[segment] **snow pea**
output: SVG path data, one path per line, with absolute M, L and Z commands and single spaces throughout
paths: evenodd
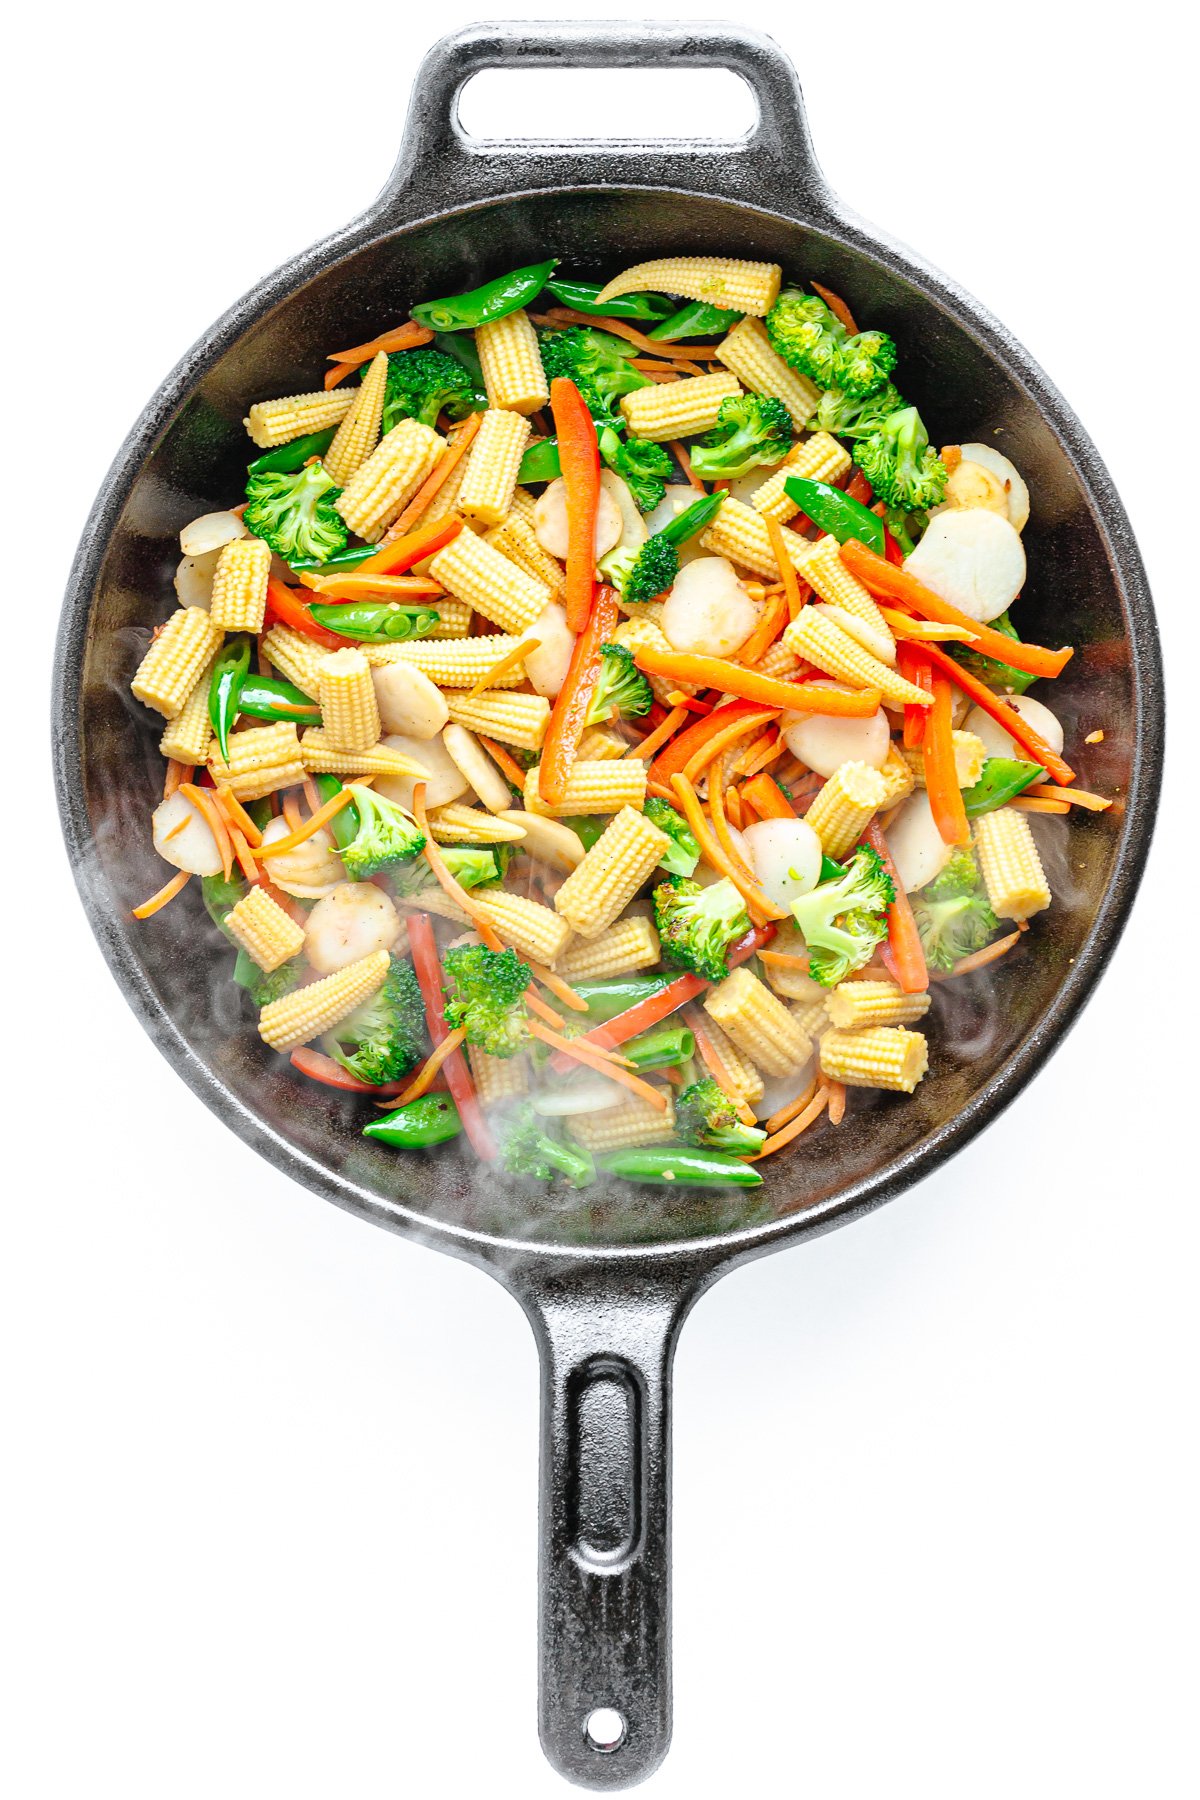
M 974 786 L 963 790 L 962 797 L 967 818 L 974 818 L 1003 806 L 1035 782 L 1045 780 L 1048 773 L 1043 766 L 1024 760 L 990 757 L 984 760 L 980 779 Z
M 345 548 L 324 561 L 313 558 L 302 558 L 292 561 L 289 565 L 295 572 L 311 570 L 334 571 L 341 569 L 351 569 L 376 554 L 379 548 L 378 544 L 361 544 Z
M 277 447 L 261 455 L 248 465 L 248 477 L 273 472 L 296 472 L 313 456 L 322 456 L 332 442 L 338 428 L 334 426 L 324 431 L 305 435 Z
M 694 1055 L 695 1041 L 692 1032 L 684 1028 L 664 1025 L 651 1029 L 621 1045 L 621 1054 L 630 1060 L 635 1070 L 647 1070 L 665 1067 L 681 1067 Z
M 883 521 L 867 507 L 847 494 L 825 482 L 799 477 L 789 477 L 785 482 L 785 491 L 814 523 L 843 543 L 851 539 L 859 540 L 881 557 L 885 555 L 885 535 Z
M 360 641 L 403 641 L 427 636 L 437 628 L 440 615 L 435 607 L 389 603 L 312 603 L 309 609 L 314 621 L 330 631 Z
M 448 1094 L 431 1092 L 366 1125 L 362 1134 L 395 1147 L 411 1149 L 431 1147 L 451 1140 L 461 1132 L 462 1124 L 455 1101 Z
M 763 1178 L 757 1168 L 737 1158 L 716 1152 L 671 1145 L 624 1148 L 597 1156 L 597 1167 L 624 1180 L 668 1186 L 734 1186 L 747 1187 L 762 1185 Z
M 741 312 L 717 308 L 707 303 L 692 301 L 668 316 L 646 334 L 651 339 L 668 342 L 702 338 L 729 331 L 744 316 Z
M 548 482 L 558 477 L 561 471 L 557 439 L 551 438 L 538 442 L 525 451 L 518 472 L 518 481 L 522 484 L 530 482 Z
M 578 982 L 573 984 L 576 992 L 587 1004 L 590 1022 L 594 1024 L 606 1022 L 645 1000 L 661 993 L 668 984 L 668 977 L 651 975 L 647 976 L 629 976 L 594 982 Z
M 670 543 L 677 546 L 687 541 L 709 525 L 724 503 L 725 495 L 722 490 L 695 501 L 682 511 L 659 532 L 653 535 L 666 539 Z
M 360 818 L 355 804 L 351 801 L 332 817 L 329 827 L 338 851 L 346 848 L 357 836 L 360 826 Z M 333 774 L 317 774 L 315 780 L 322 803 L 326 803 L 342 791 L 343 783 Z
M 238 699 L 238 712 L 271 721 L 295 719 L 297 723 L 316 724 L 320 722 L 319 708 L 316 701 L 289 682 L 279 679 L 248 673 L 242 685 Z
M 547 290 L 564 306 L 582 313 L 638 320 L 668 320 L 673 311 L 673 302 L 664 296 L 649 293 L 623 295 L 603 304 L 597 304 L 597 296 L 602 292 L 602 284 L 559 280 L 546 282 Z
M 583 844 L 585 850 L 590 850 L 602 834 L 608 822 L 607 818 L 594 815 L 579 815 L 566 817 L 561 821 L 575 832 Z
M 249 670 L 251 647 L 250 637 L 238 636 L 229 640 L 218 655 L 210 677 L 208 704 L 209 718 L 218 741 L 223 760 L 228 760 L 228 740 L 229 732 L 238 714 L 241 689 Z
M 434 333 L 433 347 L 450 356 L 461 364 L 471 376 L 476 389 L 481 392 L 486 390 L 480 357 L 473 338 L 456 333 Z
M 494 279 L 466 293 L 420 304 L 412 308 L 412 317 L 418 323 L 438 333 L 448 333 L 469 330 L 504 317 L 532 302 L 545 286 L 558 261 L 554 258 L 538 264 L 526 266 Z

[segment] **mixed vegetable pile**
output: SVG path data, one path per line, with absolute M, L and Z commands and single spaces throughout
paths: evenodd
M 165 719 L 166 785 L 151 823 L 155 848 L 178 873 L 135 913 L 149 918 L 196 876 L 266 1043 L 304 1078 L 362 1097 L 365 1136 L 403 1152 L 466 1138 L 478 1157 L 530 1182 L 584 1189 L 602 1174 L 677 1186 L 759 1185 L 760 1161 L 843 1119 L 849 1089 L 913 1091 L 926 1073 L 931 988 L 1010 953 L 1051 896 L 1030 816 L 1110 804 L 1075 787 L 1058 718 L 1028 687 L 1058 676 L 1072 652 L 1024 643 L 1009 613 L 1024 587 L 1028 489 L 1010 460 L 989 444 L 932 447 L 919 411 L 901 396 L 896 344 L 823 288 L 782 288 L 778 265 L 690 255 L 638 264 L 604 284 L 558 279 L 553 259 L 413 310 L 399 327 L 331 356 L 323 389 L 254 403 L 245 424 L 255 447 L 242 503 L 184 527 L 176 609 L 153 635 L 132 692 Z

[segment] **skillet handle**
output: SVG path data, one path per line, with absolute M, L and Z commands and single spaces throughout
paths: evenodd
M 391 211 L 408 219 L 513 192 L 596 182 L 695 188 L 751 204 L 790 206 L 805 198 L 810 210 L 823 211 L 829 193 L 815 157 L 800 88 L 790 59 L 769 37 L 734 22 L 544 20 L 473 24 L 438 41 L 423 58 L 414 83 L 398 162 L 377 204 L 385 218 Z M 477 139 L 464 133 L 457 112 L 464 84 L 483 69 L 574 68 L 724 68 L 743 78 L 758 105 L 756 125 L 744 138 L 621 140 L 587 136 L 567 143 L 544 139 Z
M 545 1755 L 565 1778 L 600 1791 L 620 1788 L 646 1778 L 666 1755 L 671 1733 L 669 1548 L 670 1382 L 676 1337 L 691 1297 L 652 1278 L 642 1280 L 609 1264 L 609 1272 L 581 1269 L 559 1276 L 527 1276 L 517 1287 L 538 1339 L 542 1372 L 539 1587 L 539 1730 Z M 615 1744 L 608 1748 L 596 1741 L 605 1711 L 620 1720 Z

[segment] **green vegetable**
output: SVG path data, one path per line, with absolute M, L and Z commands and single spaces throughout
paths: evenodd
M 652 891 L 663 961 L 670 966 L 687 969 L 710 981 L 720 981 L 728 973 L 727 954 L 730 945 L 749 930 L 749 919 L 743 897 L 727 878 L 702 888 L 696 881 L 672 875 Z
M 606 643 L 601 646 L 601 664 L 585 723 L 590 725 L 609 718 L 615 706 L 623 718 L 641 716 L 650 711 L 654 698 L 648 678 L 638 669 L 631 651 L 624 646 Z
M 614 336 L 591 328 L 572 326 L 563 330 L 539 333 L 539 346 L 547 382 L 566 377 L 575 383 L 597 427 L 605 426 L 620 431 L 625 422 L 616 407 L 621 396 L 650 384 L 650 378 L 629 365 L 637 353 L 635 347 Z
M 548 1133 L 530 1105 L 522 1103 L 508 1118 L 500 1134 L 501 1162 L 510 1174 L 548 1182 L 561 1173 L 572 1188 L 587 1187 L 595 1178 L 595 1167 L 591 1156 L 578 1145 L 569 1143 Z
M 528 1037 L 525 993 L 532 976 L 527 964 L 510 948 L 498 953 L 479 945 L 448 949 L 443 958 L 443 977 L 448 998 L 444 1016 L 448 1027 L 465 1026 L 468 1043 L 496 1056 L 509 1057 L 521 1051 Z
M 888 415 L 876 432 L 858 443 L 854 457 L 878 496 L 887 503 L 906 511 L 923 511 L 937 505 L 944 496 L 947 474 L 945 466 L 929 442 L 927 432 L 915 407 L 906 407 Z
M 289 473 L 300 469 L 313 457 L 322 457 L 332 442 L 338 428 L 334 426 L 324 431 L 301 436 L 264 453 L 248 465 L 248 476 L 253 477 L 269 473 Z
M 691 301 L 666 317 L 645 335 L 654 340 L 668 342 L 709 337 L 729 331 L 743 316 L 740 312 L 722 309 L 703 302 Z
M 743 1124 L 734 1103 L 714 1079 L 706 1076 L 680 1092 L 676 1098 L 675 1126 L 677 1134 L 684 1142 L 737 1154 L 753 1154 L 761 1148 L 766 1138 L 765 1130 Z
M 671 839 L 670 846 L 661 859 L 658 866 L 675 875 L 690 877 L 698 865 L 700 853 L 697 841 L 683 817 L 668 801 L 656 796 L 649 796 L 644 805 L 644 816 Z
M 897 353 L 893 339 L 884 332 L 872 330 L 845 337 L 838 347 L 834 360 L 834 379 L 831 385 L 854 397 L 864 398 L 878 390 L 887 380 L 895 366 Z
M 329 827 L 339 853 L 353 844 L 360 831 L 360 817 L 355 803 L 351 801 L 333 816 Z M 337 777 L 331 774 L 317 774 L 314 778 L 322 803 L 327 802 L 342 791 L 343 785 Z
M 353 569 L 377 553 L 380 546 L 374 544 L 361 544 L 348 547 L 327 558 L 311 557 L 289 559 L 291 568 L 296 572 L 319 569 L 325 572 Z
M 816 412 L 810 424 L 812 428 L 854 440 L 870 436 L 877 431 L 888 416 L 904 407 L 905 403 L 896 388 L 888 383 L 866 398 L 850 395 L 835 387 L 821 394 Z
M 785 491 L 814 523 L 842 543 L 856 538 L 882 557 L 885 553 L 884 525 L 880 518 L 867 507 L 842 491 L 822 481 L 799 477 L 788 477 L 785 482 Z
M 762 1184 L 763 1176 L 754 1166 L 716 1151 L 705 1151 L 668 1145 L 661 1146 L 629 1147 L 604 1153 L 597 1160 L 597 1168 L 624 1180 L 670 1186 L 728 1186 L 754 1187 Z
M 498 844 L 491 846 L 447 846 L 442 849 L 443 860 L 453 876 L 463 888 L 469 889 L 494 883 L 501 879 L 513 852 L 510 844 Z M 408 895 L 416 894 L 437 881 L 425 858 L 416 858 L 391 870 L 391 877 L 396 891 Z
M 241 714 L 268 720 L 293 720 L 301 724 L 320 724 L 320 714 L 318 704 L 301 690 L 285 680 L 248 673 L 241 687 L 237 708 Z
M 1023 694 L 1038 677 L 1002 661 L 981 655 L 976 651 L 960 644 L 948 643 L 945 648 L 953 658 L 995 690 Z M 1015 642 L 1021 641 L 1007 610 L 990 622 L 991 628 Z
M 564 818 L 560 821 L 574 831 L 584 845 L 585 850 L 590 849 L 598 840 L 609 822 L 609 818 L 593 815 L 577 815 Z
M 674 467 L 670 454 L 662 444 L 636 438 L 622 439 L 614 428 L 606 427 L 599 432 L 599 447 L 602 458 L 609 469 L 626 482 L 637 506 L 643 513 L 651 511 L 663 497 L 667 480 L 673 475 Z
M 476 391 L 487 394 L 479 354 L 473 335 L 462 333 L 435 333 L 432 347 L 459 362 L 471 377 L 471 385 Z
M 821 882 L 818 886 L 792 903 L 792 911 L 810 954 L 810 974 L 823 986 L 831 987 L 868 962 L 876 945 L 887 935 L 886 912 L 895 896 L 895 888 L 877 851 L 866 845 L 859 846 L 836 879 Z
M 552 280 L 545 283 L 546 288 L 562 305 L 578 312 L 637 320 L 662 320 L 668 322 L 675 303 L 667 297 L 648 293 L 620 296 L 602 305 L 597 305 L 597 297 L 602 290 L 602 284 Z
M 588 1004 L 588 1029 L 597 1024 L 609 1021 L 637 1004 L 662 992 L 668 984 L 668 978 L 660 975 L 633 975 L 606 980 L 574 983 L 575 992 Z
M 223 757 L 227 762 L 229 753 L 228 734 L 238 714 L 241 689 L 249 670 L 252 640 L 247 636 L 236 636 L 226 641 L 215 661 L 210 678 L 208 704 L 209 717 Z
M 629 1059 L 634 1069 L 643 1071 L 657 1068 L 683 1066 L 695 1053 L 695 1040 L 691 1031 L 685 1028 L 662 1024 L 621 1044 L 620 1054 Z
M 984 761 L 979 781 L 975 785 L 963 791 L 962 797 L 967 817 L 974 818 L 1003 806 L 1032 784 L 1047 779 L 1047 770 L 1042 766 L 1026 760 L 990 757 Z
M 557 439 L 549 438 L 536 443 L 526 450 L 518 469 L 518 483 L 523 484 L 552 481 L 561 474 L 561 469 Z
M 709 526 L 724 502 L 725 492 L 719 491 L 691 504 L 664 528 L 648 538 L 637 551 L 618 548 L 601 559 L 599 567 L 606 580 L 613 584 L 627 603 L 638 603 L 652 600 L 672 585 L 679 571 L 678 546 Z
M 246 486 L 247 503 L 242 516 L 247 528 L 290 564 L 294 558 L 313 559 L 322 564 L 347 546 L 347 528 L 333 504 L 342 491 L 318 460 L 292 472 L 269 472 L 251 475 Z
M 448 1141 L 459 1135 L 462 1126 L 456 1103 L 447 1093 L 428 1093 L 389 1114 L 371 1121 L 363 1130 L 363 1135 L 394 1147 L 412 1149 L 432 1147 Z
M 397 803 L 364 787 L 355 789 L 359 825 L 354 837 L 341 851 L 346 874 L 352 880 L 364 880 L 382 871 L 389 871 L 419 855 L 427 841 L 409 813 Z
M 358 1079 L 376 1086 L 398 1080 L 424 1060 L 427 1050 L 425 1009 L 420 989 L 411 961 L 392 955 L 384 984 L 373 997 L 321 1039 L 323 1049 Z
M 772 397 L 744 394 L 721 401 L 716 425 L 691 450 L 691 464 L 696 475 L 704 480 L 737 479 L 761 464 L 779 463 L 786 454 L 792 442 L 792 420 L 782 401 Z
M 542 263 L 526 266 L 494 279 L 464 294 L 423 303 L 413 307 L 411 316 L 418 323 L 438 333 L 450 333 L 468 330 L 499 319 L 530 304 L 544 288 L 559 259 L 552 258 Z
M 983 948 L 998 928 L 998 921 L 990 906 L 975 858 L 969 848 L 955 848 L 942 872 L 913 899 L 913 910 L 928 965 L 940 969 L 950 969 L 959 961 Z
M 782 359 L 822 388 L 834 387 L 838 348 L 846 336 L 844 327 L 820 298 L 792 289 L 782 291 L 766 316 L 765 325 L 771 345 Z
M 441 618 L 436 607 L 418 604 L 356 602 L 340 604 L 312 602 L 309 609 L 313 620 L 336 634 L 360 641 L 405 641 L 426 637 L 436 630 Z
M 231 942 L 235 941 L 228 931 L 226 924 L 227 915 L 246 893 L 248 884 L 239 875 L 232 875 L 227 879 L 221 874 L 202 877 L 201 886 L 203 903 L 213 922 Z
M 299 982 L 299 967 L 295 958 L 268 973 L 263 971 L 253 959 L 239 946 L 234 966 L 233 980 L 248 993 L 253 1003 L 259 1009 L 293 991 Z
M 460 360 L 430 345 L 389 355 L 381 428 L 384 435 L 404 418 L 414 418 L 433 428 L 443 410 L 453 419 L 461 419 L 471 412 L 487 409 L 487 395 L 481 384 L 477 385 Z

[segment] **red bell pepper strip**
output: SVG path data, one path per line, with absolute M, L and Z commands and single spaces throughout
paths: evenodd
M 578 1038 L 577 1043 L 611 1051 L 655 1025 L 712 985 L 695 974 L 688 973 L 678 977 L 659 992 Z M 772 922 L 753 929 L 728 951 L 727 961 L 730 968 L 745 962 L 774 937 L 777 928 Z M 569 1072 L 573 1066 L 571 1059 L 559 1052 L 550 1058 L 550 1067 L 559 1072 Z
M 862 504 L 869 506 L 873 499 L 873 490 L 869 481 L 860 469 L 856 468 L 846 486 L 845 490 L 848 495 Z
M 670 794 L 671 777 L 682 772 L 695 754 L 714 736 L 739 718 L 762 710 L 762 703 L 741 698 L 708 714 L 671 739 L 651 764 L 648 774 L 649 784 Z
M 291 1053 L 291 1064 L 302 1074 L 324 1085 L 345 1091 L 382 1098 L 398 1095 L 411 1083 L 411 1076 L 388 1084 L 371 1084 L 360 1080 L 352 1075 L 332 1058 L 308 1048 L 300 1048 Z
M 1030 759 L 1044 766 L 1052 779 L 1062 786 L 1075 780 L 1075 773 L 1032 727 L 999 695 L 933 643 L 925 642 L 920 645 L 921 655 L 1002 726 L 1027 753 Z
M 424 525 L 381 546 L 375 554 L 358 565 L 354 572 L 358 574 L 402 573 L 419 561 L 434 554 L 458 536 L 463 528 L 463 521 L 456 516 Z
M 863 840 L 879 854 L 893 882 L 895 897 L 887 912 L 888 942 L 883 959 L 889 964 L 902 991 L 909 993 L 926 991 L 930 983 L 922 944 L 914 915 L 883 833 L 874 819 L 863 834 Z
M 548 722 L 539 765 L 538 787 L 542 800 L 549 804 L 558 804 L 566 793 L 569 774 L 578 750 L 601 667 L 601 646 L 613 637 L 619 615 L 617 593 L 608 586 L 597 587 L 589 615 L 575 642 L 568 671 Z
M 894 536 L 885 527 L 884 532 L 885 555 L 887 562 L 896 567 L 902 567 L 904 559 L 904 554 L 900 545 Z
M 413 913 L 408 918 L 408 938 L 415 971 L 425 1005 L 431 1038 L 436 1049 L 449 1034 L 444 1018 L 444 1001 L 441 966 L 429 914 Z M 443 1066 L 448 1088 L 457 1106 L 469 1142 L 480 1160 L 495 1161 L 498 1147 L 480 1107 L 462 1048 L 453 1051 Z
M 921 656 L 915 644 L 907 639 L 897 642 L 897 670 L 900 675 L 932 695 L 933 672 L 927 659 Z M 928 708 L 915 705 L 905 705 L 904 710 L 903 743 L 905 748 L 914 749 L 921 748 L 924 741 Z
M 277 621 L 331 649 L 345 648 L 348 640 L 325 629 L 313 619 L 307 605 L 298 597 L 297 593 L 275 577 L 270 577 L 268 583 L 267 622 Z
M 586 405 L 574 382 L 560 376 L 551 382 L 551 407 L 558 440 L 560 467 L 565 486 L 568 529 L 565 599 L 567 628 L 578 633 L 584 630 L 592 604 L 595 566 L 595 530 L 600 494 L 600 460 L 596 428 Z
M 933 819 L 944 842 L 958 846 L 969 842 L 970 831 L 956 771 L 952 725 L 953 693 L 949 680 L 941 674 L 933 674 L 933 703 L 926 724 L 922 749 L 927 793 Z
M 761 819 L 792 819 L 798 816 L 795 809 L 774 779 L 764 771 L 743 783 L 741 792 Z
M 973 635 L 972 649 L 988 657 L 998 659 L 1037 677 L 1055 678 L 1074 653 L 1070 647 L 1055 651 L 1040 646 L 1017 642 L 968 616 L 943 599 L 907 569 L 893 565 L 853 539 L 840 547 L 840 555 L 847 568 L 874 595 L 899 600 L 922 618 L 940 623 L 966 627 Z

